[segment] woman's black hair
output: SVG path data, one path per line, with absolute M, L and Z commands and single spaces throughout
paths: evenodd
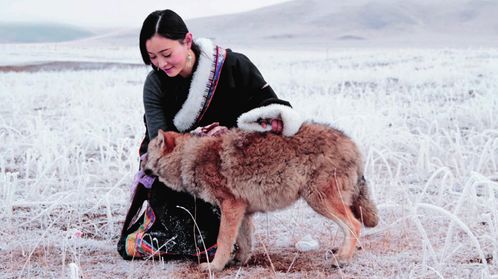
M 140 50 L 143 61 L 147 65 L 152 65 L 145 45 L 147 40 L 151 38 L 156 34 L 169 39 L 176 40 L 183 44 L 186 35 L 189 31 L 185 23 L 181 17 L 172 10 L 167 9 L 165 10 L 161 10 L 155 11 L 148 15 L 144 21 L 141 29 L 139 41 Z M 192 41 L 192 49 L 197 58 L 200 52 L 199 46 Z

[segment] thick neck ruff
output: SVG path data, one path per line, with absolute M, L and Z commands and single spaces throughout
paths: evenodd
M 175 116 L 173 122 L 178 131 L 183 132 L 190 130 L 197 123 L 199 123 L 207 110 L 214 95 L 225 59 L 226 55 L 226 50 L 213 44 L 211 40 L 207 39 L 198 39 L 196 42 L 200 48 L 200 54 L 198 58 L 198 65 L 196 70 L 193 74 L 188 96 L 182 107 Z

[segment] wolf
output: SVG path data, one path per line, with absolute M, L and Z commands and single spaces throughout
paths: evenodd
M 267 212 L 286 208 L 301 198 L 316 212 L 336 222 L 342 230 L 344 236 L 343 243 L 336 253 L 334 265 L 342 265 L 351 261 L 357 241 L 360 236 L 361 222 L 367 227 L 375 227 L 379 221 L 377 209 L 370 197 L 365 178 L 361 153 L 355 143 L 341 131 L 327 125 L 315 123 L 304 123 L 295 135 L 288 137 L 271 133 L 249 132 L 234 128 L 219 137 L 199 137 L 187 134 L 159 130 L 158 136 L 149 143 L 147 160 L 143 160 L 142 167 L 146 173 L 155 175 L 167 186 L 177 191 L 184 191 L 220 207 L 221 218 L 217 242 L 218 248 L 211 263 L 202 263 L 200 268 L 204 270 L 221 271 L 231 259 L 232 248 L 236 242 L 239 248 L 233 259 L 245 265 L 251 256 L 253 230 L 252 215 L 257 212 Z

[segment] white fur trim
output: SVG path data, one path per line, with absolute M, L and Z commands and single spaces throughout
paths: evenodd
M 177 113 L 173 121 L 176 128 L 182 132 L 187 130 L 193 126 L 205 103 L 208 92 L 206 85 L 209 81 L 210 73 L 213 62 L 214 46 L 211 40 L 202 38 L 195 41 L 200 46 L 201 53 L 198 59 L 199 59 L 197 68 L 193 75 L 191 84 L 188 96 L 181 109 Z
M 294 110 L 290 107 L 284 105 L 278 104 L 272 104 L 265 106 L 256 108 L 249 111 L 243 114 L 238 118 L 237 123 L 238 127 L 243 130 L 252 131 L 256 131 L 263 132 L 271 130 L 271 125 L 267 125 L 264 129 L 258 122 L 257 124 L 258 119 L 278 118 L 282 120 L 283 124 L 283 129 L 282 134 L 285 136 L 292 136 L 299 131 L 303 121 L 300 115 Z

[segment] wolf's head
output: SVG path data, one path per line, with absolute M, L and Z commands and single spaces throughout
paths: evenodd
M 142 168 L 147 175 L 157 175 L 161 181 L 172 186 L 181 185 L 180 166 L 181 155 L 174 150 L 177 145 L 177 140 L 184 137 L 183 135 L 175 132 L 164 132 L 161 128 L 158 132 L 158 136 L 151 140 L 148 146 L 147 155 L 147 159 L 143 160 L 141 164 Z

